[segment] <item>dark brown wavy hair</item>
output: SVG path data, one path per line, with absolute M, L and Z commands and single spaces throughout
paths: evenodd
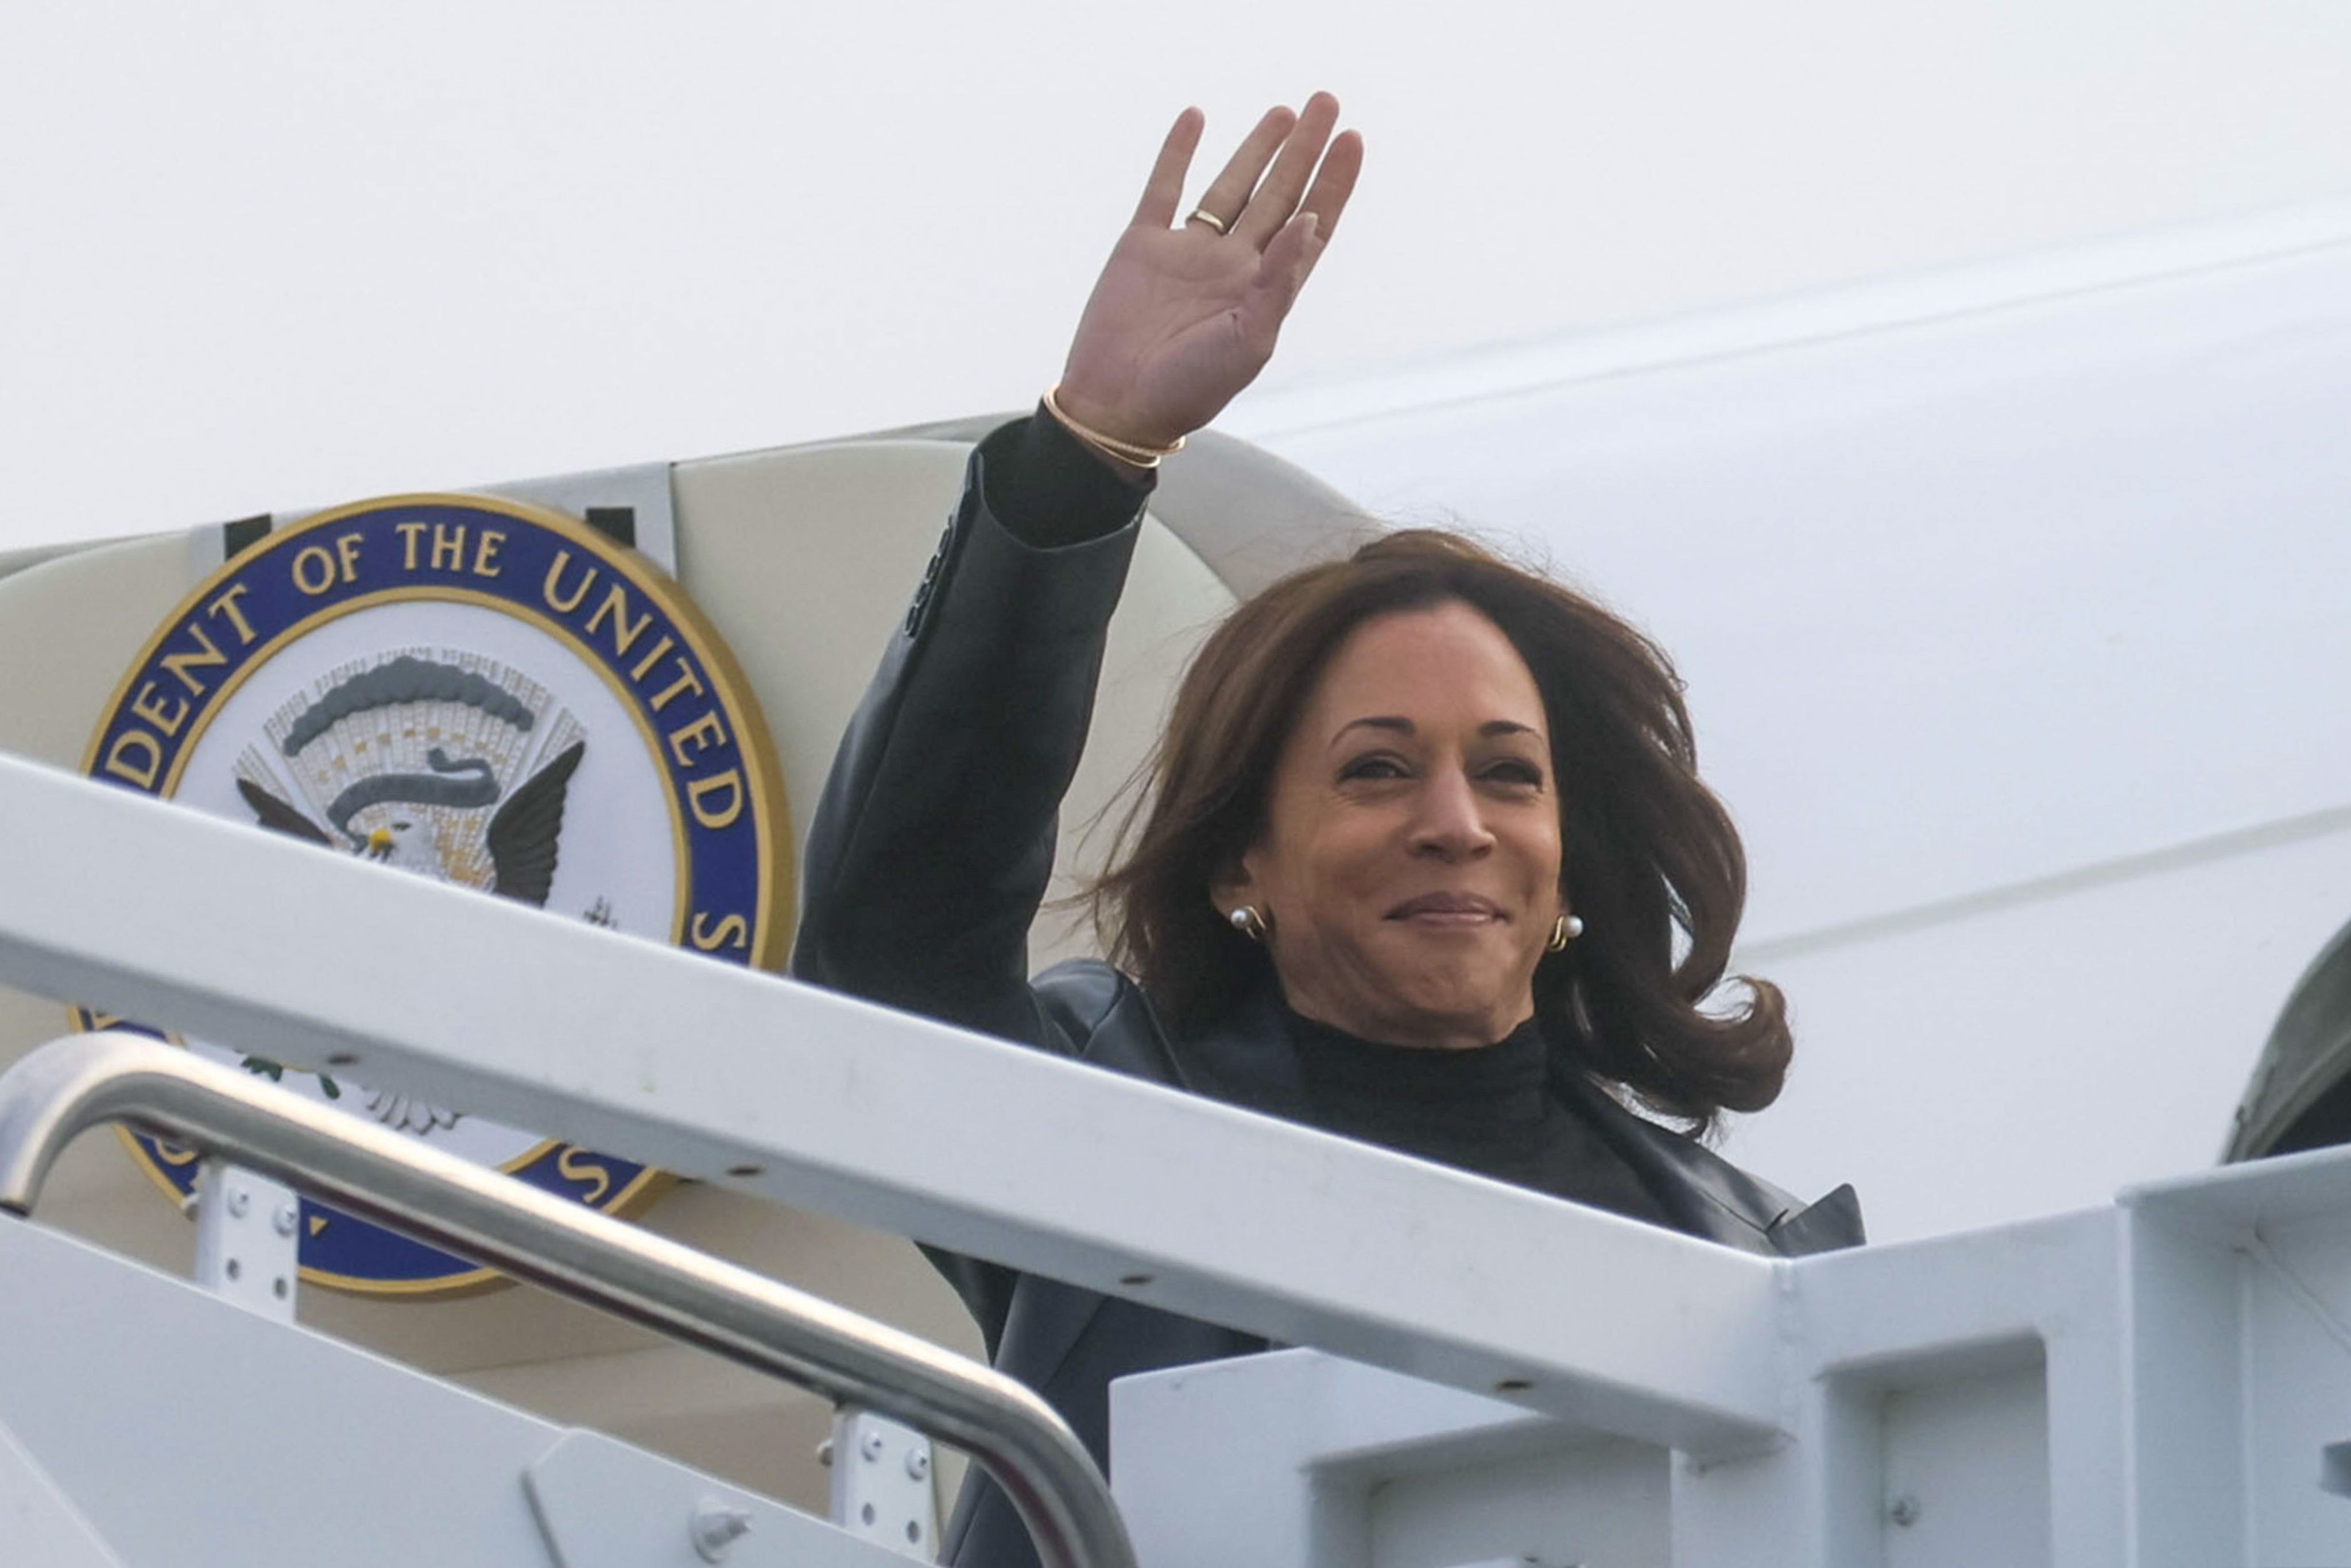
M 1385 535 L 1343 560 L 1301 569 L 1243 603 L 1207 639 L 1182 680 L 1165 732 L 1122 829 L 1114 865 L 1092 888 L 1094 917 L 1107 950 L 1176 1027 L 1197 1027 L 1269 981 L 1269 955 L 1229 928 L 1211 902 L 1211 883 L 1264 834 L 1272 776 L 1288 735 L 1324 666 L 1353 628 L 1379 615 L 1462 601 L 1499 626 L 1531 670 L 1547 712 L 1572 906 L 1587 922 L 1583 937 L 1540 964 L 1533 981 L 1537 1014 L 1550 1044 L 1600 1078 L 1622 1085 L 1650 1108 L 1707 1131 L 1723 1110 L 1760 1110 L 1779 1095 L 1792 1052 L 1782 996 L 1774 985 L 1750 979 L 1721 1010 L 1701 1010 L 1722 979 L 1745 897 L 1745 855 L 1726 810 L 1698 776 L 1691 725 L 1671 661 L 1648 638 L 1588 599 L 1453 534 L 1408 530 Z

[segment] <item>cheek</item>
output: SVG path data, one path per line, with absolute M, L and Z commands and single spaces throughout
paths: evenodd
M 1319 900 L 1342 904 L 1370 898 L 1393 884 L 1400 858 L 1394 846 L 1392 834 L 1379 822 L 1333 814 L 1318 823 L 1315 836 L 1292 868 L 1298 888 Z
M 1544 883 L 1556 891 L 1563 883 L 1566 872 L 1563 826 L 1556 810 L 1548 806 L 1521 822 L 1514 837 L 1530 878 Z
M 1297 814 L 1278 822 L 1268 838 L 1244 854 L 1242 867 L 1253 892 L 1291 922 L 1322 926 L 1346 923 L 1376 901 L 1394 878 L 1386 835 L 1374 825 L 1328 813 Z
M 1536 877 L 1557 898 L 1565 881 L 1565 859 L 1558 833 L 1554 830 L 1545 836 L 1536 856 Z

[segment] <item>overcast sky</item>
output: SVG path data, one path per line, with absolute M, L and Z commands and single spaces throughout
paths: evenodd
M 987 6 L 410 3 L 397 7 L 14 0 L 0 14 L 0 421 L 10 483 L 0 545 L 133 532 L 382 492 L 726 452 L 1027 403 L 1055 371 L 1066 329 L 1168 119 L 1197 100 L 1221 150 L 1265 102 L 1331 86 L 1372 144 L 1358 204 L 1290 334 L 1276 379 L 1332 378 L 1496 339 L 1607 326 L 2351 191 L 2351 5 L 2180 0 L 1984 0 L 1962 8 L 1844 4 L 1207 4 L 1146 8 L 1014 0 Z

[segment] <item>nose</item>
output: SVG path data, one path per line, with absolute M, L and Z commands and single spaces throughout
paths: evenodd
M 1451 860 L 1472 858 L 1490 851 L 1497 840 L 1483 818 L 1482 804 L 1467 773 L 1458 765 L 1434 769 L 1420 797 L 1420 807 L 1413 826 L 1413 846 L 1416 852 Z

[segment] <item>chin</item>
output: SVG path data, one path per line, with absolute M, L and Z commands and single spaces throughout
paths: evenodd
M 1440 950 L 1432 953 L 1426 945 L 1414 943 L 1392 956 L 1397 961 L 1387 966 L 1396 993 L 1436 1012 L 1458 1016 L 1479 1015 L 1508 1007 L 1512 1000 L 1530 996 L 1532 968 L 1516 952 Z
M 1489 1043 L 1513 1029 L 1531 1012 L 1531 992 L 1523 982 L 1509 983 L 1489 976 L 1430 977 L 1397 990 L 1395 999 L 1396 1011 L 1433 1026 L 1489 1036 Z

